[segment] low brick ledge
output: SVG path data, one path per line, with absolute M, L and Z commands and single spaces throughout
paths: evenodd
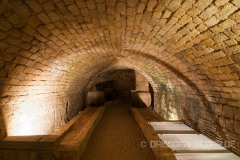
M 79 128 L 78 126 L 81 126 L 81 120 L 79 124 L 79 121 L 75 122 L 75 123 L 67 133 L 61 140 L 61 141 L 58 147 L 55 151 L 55 156 L 60 160 L 79 160 L 86 147 L 89 140 L 94 130 L 102 116 L 104 112 L 106 107 L 105 106 L 103 107 L 97 107 L 100 108 L 96 110 L 92 113 L 91 113 L 90 117 L 83 117 L 83 122 L 84 120 L 84 118 L 89 118 L 84 125 L 84 127 L 83 128 Z M 74 129 L 74 127 L 77 127 L 80 129 Z M 84 116 L 88 116 L 87 112 Z M 71 136 L 73 135 L 74 137 Z
M 43 135 L 23 136 L 9 136 L 0 141 L 0 150 L 4 150 L 8 149 L 15 150 L 52 150 L 56 148 L 62 136 L 67 133 L 67 132 L 77 120 L 78 120 L 87 112 L 88 108 L 86 108 L 86 109 L 80 112 L 67 123 L 61 127 L 56 132 L 51 135 Z
M 30 160 L 79 160 L 80 157 L 86 146 L 88 141 L 91 136 L 93 131 L 97 125 L 106 107 L 102 105 L 101 107 L 95 108 L 88 107 L 83 111 L 76 116 L 65 125 L 60 128 L 57 132 L 51 135 L 44 135 L 22 136 L 11 136 L 7 137 L 0 142 L 0 160 L 20 160 L 18 159 Z M 77 122 L 81 121 L 85 114 L 87 114 L 91 110 L 95 110 L 87 120 L 79 133 L 77 138 L 76 138 L 74 143 L 69 143 L 61 144 L 62 140 L 71 132 L 71 130 Z
M 131 107 L 131 111 L 135 119 L 143 133 L 147 140 L 149 144 L 153 141 L 158 142 L 160 142 L 161 144 L 165 144 L 164 143 L 158 136 L 155 132 L 153 128 L 148 124 L 148 122 L 140 112 L 138 108 Z M 173 151 L 168 147 L 165 145 L 155 147 L 150 149 L 152 149 L 154 154 L 157 159 L 158 160 L 176 160 L 176 158 Z

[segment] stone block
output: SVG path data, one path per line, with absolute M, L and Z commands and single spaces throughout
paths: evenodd
M 147 8 L 147 12 L 148 11 L 152 12 L 154 7 L 157 3 L 157 0 L 149 0 Z
M 94 9 L 96 9 L 96 6 L 94 0 L 90 0 L 86 1 L 86 4 L 89 10 Z
M 50 1 L 45 2 L 47 3 L 42 4 L 43 7 L 46 12 L 48 13 L 54 10 L 55 8 L 52 2 Z
M 240 108 L 238 107 L 234 112 L 234 119 L 239 120 L 240 120 Z
M 127 3 L 128 6 L 131 7 L 135 7 L 136 3 L 137 5 L 138 0 L 128 0 Z
M 203 19 L 205 19 L 209 18 L 213 15 L 218 11 L 218 8 L 213 5 L 213 6 L 210 7 L 205 10 L 204 11 L 199 17 Z
M 116 9 L 118 13 L 125 15 L 126 13 L 126 3 L 122 2 L 118 2 L 117 4 L 117 8 Z
M 141 107 L 150 107 L 151 103 L 151 96 L 150 92 L 142 91 L 131 91 L 131 102 L 132 106 Z
M 145 10 L 146 4 L 142 3 L 140 3 L 137 9 L 138 14 L 139 13 L 143 13 L 144 8 Z
M 76 5 L 72 5 L 68 6 L 68 8 L 73 14 L 74 15 L 78 16 L 79 14 L 80 16 L 80 11 Z
M 100 106 L 104 105 L 105 100 L 104 96 L 104 92 L 100 91 L 90 91 L 92 92 L 88 92 L 87 99 L 87 105 L 90 106 Z
M 234 121 L 234 131 L 238 134 L 240 134 L 240 121 L 236 121 L 238 120 Z
M 27 7 L 32 8 L 30 9 L 36 13 L 38 13 L 42 11 L 42 7 L 37 1 L 29 0 L 25 0 L 25 3 L 29 6 Z
M 171 12 L 172 12 L 176 11 L 181 5 L 181 1 L 177 0 L 172 1 L 169 5 L 168 8 Z
M 14 26 L 10 25 L 12 24 L 10 23 L 4 19 L 2 18 L 1 17 L 0 25 L 0 29 L 4 31 L 8 31 Z
M 219 118 L 219 122 L 221 126 L 225 128 L 226 126 L 226 121 L 224 117 L 220 116 Z
M 240 1 L 238 0 L 233 0 L 232 2 L 235 6 L 240 7 Z
M 39 13 L 37 16 L 39 20 L 40 19 L 44 24 L 47 24 L 51 22 L 49 18 L 46 14 L 42 12 L 43 13 Z

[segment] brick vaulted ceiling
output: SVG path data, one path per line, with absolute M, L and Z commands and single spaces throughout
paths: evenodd
M 207 102 L 225 121 L 231 119 L 232 126 L 240 126 L 240 47 L 240 0 L 234 0 L 113 0 L 5 0 L 1 0 L 0 5 L 0 89 L 1 93 L 0 98 L 1 104 L 0 117 L 2 137 L 6 134 L 6 130 L 11 124 L 3 121 L 14 113 L 16 109 L 16 104 L 23 102 L 62 94 L 79 92 L 84 89 L 93 76 L 106 69 L 118 65 L 135 69 L 152 78 L 153 81 L 166 77 L 172 81 L 173 85 L 178 86 L 181 82 L 195 89 Z M 240 129 L 233 128 L 225 131 L 234 138 L 239 137 Z M 181 86 L 179 90 L 185 90 Z

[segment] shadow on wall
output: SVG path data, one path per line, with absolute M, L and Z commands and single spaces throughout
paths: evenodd
M 186 85 L 189 86 L 192 91 L 197 94 L 197 98 L 201 103 L 201 108 L 206 114 L 199 113 L 202 118 L 204 123 L 210 125 L 207 127 L 212 129 L 205 132 L 209 135 L 210 134 L 215 135 L 210 137 L 213 139 L 221 140 L 225 140 L 227 141 L 228 139 L 225 132 L 218 121 L 217 117 L 216 119 L 216 115 L 217 113 L 213 110 L 213 106 L 212 102 L 208 100 L 207 96 L 199 89 L 197 85 L 182 73 L 180 72 L 169 64 L 153 56 L 142 53 L 137 53 L 137 56 L 141 55 L 140 54 L 144 57 L 148 59 L 150 59 L 166 68 L 170 71 L 180 79 L 183 80 Z M 215 97 L 215 102 L 218 103 L 219 103 L 220 100 L 218 96 Z M 212 85 L 211 81 L 208 81 L 208 84 Z M 192 126 L 190 127 L 197 128 L 198 128 L 198 126 Z M 178 98 L 187 98 L 183 96 L 181 97 Z M 199 127 L 199 130 L 201 130 L 201 127 Z M 187 94 L 189 93 L 184 93 Z
M 135 107 L 150 107 L 151 105 L 152 99 L 151 97 L 151 93 L 150 93 L 146 91 L 131 91 L 131 105 Z
M 180 115 L 179 100 L 176 91 L 168 85 L 166 84 L 158 84 L 158 91 L 156 97 L 157 95 L 157 100 L 155 104 L 156 105 L 155 110 L 160 114 L 161 114 L 164 119 L 169 120 L 178 120 L 180 119 Z
M 6 129 L 6 125 L 3 115 L 3 109 L 4 108 L 0 107 L 0 140 L 1 140 L 7 136 Z M 0 102 L 1 104 L 1 100 Z
M 200 122 L 201 118 L 199 113 L 201 113 L 201 103 L 198 99 L 189 97 L 188 96 L 185 100 L 185 114 L 183 115 L 188 116 L 190 116 L 185 118 L 189 119 L 186 121 L 190 121 L 192 123 L 191 126 L 198 126 L 196 125 L 200 124 Z M 191 113 L 190 115 L 188 114 Z
M 1 84 L 5 84 L 6 82 L 5 83 L 2 79 L 0 82 L 0 83 L 0 140 L 6 137 L 7 135 L 6 129 L 7 131 L 6 119 L 4 117 L 4 110 L 6 106 L 5 106 L 7 102 L 8 102 L 10 98 L 9 96 L 4 94 L 9 88 L 3 85 L 1 85 Z
M 154 109 L 154 91 L 152 86 L 149 82 L 149 91 L 151 95 L 151 109 Z

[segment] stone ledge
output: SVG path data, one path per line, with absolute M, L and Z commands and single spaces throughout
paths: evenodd
M 147 140 L 149 144 L 153 141 L 157 142 L 161 142 L 161 144 L 165 144 L 164 143 L 158 136 L 153 129 L 148 123 L 145 119 L 141 114 L 137 108 L 131 107 L 131 111 L 135 119 L 143 133 Z M 152 149 L 154 154 L 158 160 L 176 160 L 176 156 L 175 158 L 173 151 L 170 148 L 165 145 L 163 145 L 155 147 L 150 149 Z
M 88 108 L 86 108 L 86 109 L 81 112 L 80 112 L 67 123 L 64 125 L 56 132 L 52 135 L 43 135 L 23 136 L 10 136 L 5 138 L 1 141 L 0 142 L 0 149 L 4 150 L 6 149 L 17 150 L 15 149 L 26 150 L 51 150 L 55 149 L 59 142 L 59 139 L 67 133 L 67 132 L 77 120 L 79 120 L 88 110 Z
M 57 135 L 62 137 L 66 132 L 67 134 L 67 132 L 77 120 L 78 120 L 87 112 L 88 108 L 86 108 L 86 109 L 80 112 L 68 122 L 66 124 L 59 128 L 60 129 L 53 134 L 53 135 Z
M 66 160 L 71 160 L 71 159 L 75 160 L 79 160 L 83 152 L 84 151 L 91 136 L 93 131 L 97 125 L 102 116 L 103 113 L 105 109 L 105 107 L 101 107 L 97 110 L 93 108 L 91 109 L 96 111 L 90 114 L 93 114 L 89 116 L 88 117 L 86 113 L 82 118 L 82 120 L 87 123 L 85 123 L 83 128 L 79 128 L 77 129 L 73 127 L 77 127 L 82 124 L 77 122 L 71 128 L 65 136 L 63 136 L 62 141 L 61 141 L 59 146 L 55 152 L 55 157 L 56 155 L 57 159 Z M 85 121 L 86 119 L 87 117 L 87 121 Z
M 105 105 L 104 107 L 100 107 L 96 108 L 89 107 L 84 110 L 87 110 L 78 115 L 70 121 L 57 132 L 53 135 L 20 136 L 8 137 L 1 141 L 0 142 L 0 160 L 19 160 L 17 159 L 31 160 L 79 160 L 83 151 L 87 145 L 89 139 L 93 131 L 101 117 L 105 109 Z M 71 134 L 75 131 L 79 134 Z M 81 127 L 79 128 L 79 123 L 82 123 Z M 68 138 L 72 139 L 72 141 L 68 141 Z M 78 130 L 73 127 L 77 127 L 78 125 Z M 77 137 L 71 137 L 75 135 Z
M 59 141 L 59 136 L 53 135 L 36 135 L 34 136 L 11 136 L 7 137 L 1 141 L 0 142 L 0 149 L 11 149 L 16 150 L 14 149 L 31 150 L 53 150 L 57 145 Z

